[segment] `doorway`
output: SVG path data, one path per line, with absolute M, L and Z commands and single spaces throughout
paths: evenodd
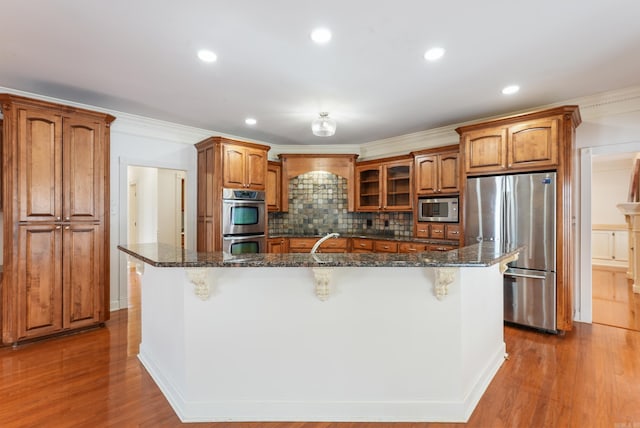
M 140 166 L 128 166 L 127 176 L 129 196 L 127 213 L 128 219 L 128 231 L 127 242 L 131 244 L 136 243 L 161 243 L 184 249 L 186 244 L 185 196 L 186 172 L 181 170 Z
M 637 152 L 625 152 L 621 153 L 592 155 L 591 200 L 591 257 L 593 322 L 640 331 L 639 311 L 640 307 L 640 295 L 633 293 L 631 275 L 629 267 L 629 234 L 624 215 L 617 209 L 616 204 L 628 201 L 629 184 Z

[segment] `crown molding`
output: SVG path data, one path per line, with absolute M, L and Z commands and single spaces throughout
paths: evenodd
M 189 144 L 194 144 L 206 138 L 213 136 L 219 136 L 240 141 L 269 145 L 267 142 L 249 139 L 219 132 L 175 123 L 151 118 L 99 107 L 51 97 L 0 86 L 0 92 L 23 96 L 36 99 L 111 114 L 117 118 L 111 125 L 111 134 L 123 134 L 176 143 Z
M 505 115 L 499 115 L 475 120 L 364 143 L 347 145 L 281 145 L 266 141 L 254 140 L 210 130 L 188 126 L 98 107 L 40 95 L 4 87 L 0 87 L 0 92 L 4 92 L 78 107 L 111 114 L 117 117 L 111 127 L 112 133 L 119 133 L 184 144 L 193 144 L 212 136 L 220 136 L 241 141 L 270 145 L 269 159 L 276 159 L 279 153 L 306 154 L 330 153 L 341 154 L 359 154 L 359 160 L 371 159 L 406 154 L 412 151 L 434 148 L 459 143 L 459 137 L 455 131 L 456 127 L 498 118 Z M 510 113 L 516 114 L 565 105 L 579 105 L 583 122 L 595 121 L 599 118 L 640 111 L 640 85 L 618 90 L 604 92 Z

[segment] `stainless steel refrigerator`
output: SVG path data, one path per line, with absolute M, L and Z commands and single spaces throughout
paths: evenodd
M 556 173 L 550 172 L 467 178 L 464 202 L 465 209 L 464 222 L 465 245 L 483 241 L 499 241 L 506 246 L 515 245 L 524 247 L 517 260 L 509 264 L 509 268 L 504 274 L 504 317 L 505 321 L 549 331 L 556 333 Z

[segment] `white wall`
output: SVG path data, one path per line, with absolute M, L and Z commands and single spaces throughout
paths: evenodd
M 635 152 L 615 156 L 614 158 L 608 155 L 603 155 L 593 156 L 592 161 L 591 200 L 591 220 L 592 224 L 603 225 L 625 225 L 624 215 L 617 209 L 616 205 L 627 201 L 629 187 L 629 183 Z

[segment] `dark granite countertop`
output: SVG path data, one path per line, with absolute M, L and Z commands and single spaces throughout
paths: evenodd
M 178 248 L 164 244 L 144 244 L 118 245 L 119 249 L 129 255 L 156 267 L 321 267 L 450 267 L 489 266 L 497 263 L 519 252 L 522 248 L 502 248 L 491 241 L 446 252 L 399 253 L 322 253 L 318 254 L 294 253 L 281 254 L 271 253 L 232 255 L 222 252 L 202 253 Z

